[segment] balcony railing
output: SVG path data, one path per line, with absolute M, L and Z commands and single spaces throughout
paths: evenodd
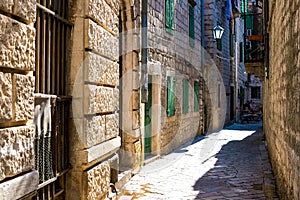
M 245 45 L 245 63 L 254 63 L 263 62 L 264 60 L 264 47 L 263 36 L 261 35 L 249 35 L 247 38 Z
M 263 12 L 262 2 L 263 1 L 259 0 L 255 3 L 249 2 L 247 11 L 243 13 L 242 18 L 243 16 L 244 22 L 244 62 L 246 69 L 246 73 L 254 74 L 259 77 L 264 77 L 264 63 L 266 55 L 265 53 L 266 49 L 265 43 L 265 39 L 264 35 L 265 35 L 264 29 Z

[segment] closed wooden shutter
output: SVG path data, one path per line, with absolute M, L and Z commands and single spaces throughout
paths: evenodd
M 175 93 L 174 95 L 175 88 L 174 77 L 172 77 L 168 76 L 167 79 L 167 116 L 174 116 L 175 114 Z
M 246 13 L 247 15 L 248 9 L 248 0 L 241 0 L 240 2 L 240 6 L 241 14 L 245 14 Z
M 190 45 L 193 46 L 194 46 L 195 35 L 194 24 L 194 7 L 190 6 L 189 7 L 189 31 Z
M 252 12 L 249 12 L 249 15 L 246 16 L 246 28 L 249 29 L 253 29 L 253 25 L 254 15 L 253 17 Z
M 217 49 L 221 51 L 222 51 L 222 39 L 216 39 L 217 43 Z
M 240 62 L 243 62 L 244 55 L 243 52 L 243 42 L 240 42 Z
M 182 109 L 182 113 L 184 114 L 188 113 L 189 103 L 189 94 L 188 79 L 183 79 L 183 96 Z
M 165 5 L 165 24 L 167 32 L 172 33 L 173 33 L 174 27 L 174 0 L 166 0 Z

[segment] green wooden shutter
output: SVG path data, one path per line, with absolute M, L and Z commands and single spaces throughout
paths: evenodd
M 244 62 L 243 61 L 244 56 L 243 51 L 244 53 L 243 48 L 243 42 L 240 42 L 240 62 Z
M 254 17 L 253 15 L 250 15 L 246 16 L 246 28 L 249 29 L 253 29 L 253 25 Z M 252 12 L 250 13 L 249 11 L 249 14 L 252 14 Z
M 172 77 L 168 76 L 167 79 L 167 116 L 174 116 L 175 114 L 175 93 L 174 95 L 175 88 L 174 77 Z
M 165 24 L 167 32 L 172 33 L 173 33 L 174 27 L 174 0 L 166 0 L 165 3 Z
M 195 81 L 194 84 L 194 111 L 197 112 L 199 111 L 199 82 Z
M 193 6 L 189 6 L 189 37 L 190 45 L 193 46 L 194 46 L 195 35 L 194 22 L 195 21 L 194 18 L 194 8 Z
M 216 39 L 217 43 L 217 49 L 221 51 L 222 51 L 222 39 Z
M 148 76 L 148 101 L 145 105 L 145 111 L 144 126 L 145 130 L 144 135 L 145 135 L 144 142 L 145 142 L 144 147 L 144 153 L 151 153 L 151 117 L 152 98 L 152 77 L 150 76 Z
M 240 2 L 240 6 L 241 14 L 242 14 L 246 13 L 247 15 L 248 9 L 248 0 L 241 0 Z M 245 8 L 246 6 L 246 10 Z
M 189 103 L 189 94 L 188 79 L 183 79 L 183 95 L 182 99 L 183 97 L 182 108 L 182 113 L 184 114 L 188 113 Z

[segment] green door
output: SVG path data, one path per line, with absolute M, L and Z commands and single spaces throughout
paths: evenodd
M 144 144 L 145 142 L 144 149 L 144 153 L 147 154 L 151 153 L 151 114 L 150 110 L 152 106 L 152 83 L 151 76 L 149 76 L 148 79 L 148 101 L 145 105 L 145 120 L 144 125 L 145 123 Z

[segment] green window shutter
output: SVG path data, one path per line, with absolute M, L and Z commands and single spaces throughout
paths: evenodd
M 217 43 L 217 49 L 221 51 L 222 51 L 222 39 L 216 39 Z
M 167 79 L 167 116 L 174 116 L 175 114 L 175 93 L 174 95 L 175 88 L 174 77 L 172 77 L 168 76 Z
M 188 85 L 189 85 L 188 79 L 183 79 L 183 95 L 182 99 L 183 97 L 182 108 L 182 113 L 184 114 L 188 113 L 189 107 L 189 89 Z
M 194 112 L 198 112 L 199 110 L 199 82 L 196 82 L 195 80 L 194 85 Z
M 253 29 L 253 24 L 254 16 L 253 15 L 250 15 L 246 16 L 246 28 L 249 29 Z M 251 14 L 250 12 L 249 14 Z
M 173 33 L 174 27 L 174 0 L 166 0 L 165 3 L 165 24 L 167 32 L 172 33 Z
M 189 37 L 190 45 L 193 46 L 194 46 L 195 35 L 194 20 L 195 22 L 194 17 L 194 7 L 190 5 L 189 8 Z
M 244 62 L 243 61 L 244 56 L 243 51 L 244 53 L 243 48 L 243 42 L 240 42 L 240 62 Z
M 246 13 L 247 15 L 248 9 L 248 0 L 241 0 L 240 2 L 240 6 L 241 14 L 242 14 Z M 246 6 L 246 10 L 245 8 Z

